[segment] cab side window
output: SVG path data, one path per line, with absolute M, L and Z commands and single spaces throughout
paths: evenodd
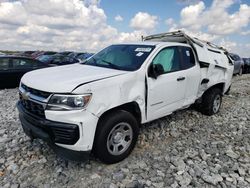
M 39 67 L 39 64 L 35 61 L 27 59 L 13 59 L 13 69 L 19 70 L 26 69 L 31 69 Z
M 164 70 L 164 73 L 172 72 L 176 71 L 181 70 L 180 65 L 180 60 L 179 56 L 178 47 L 169 47 L 160 51 L 155 57 L 153 61 L 153 65 L 160 64 L 161 64 Z
M 181 51 L 183 62 L 182 68 L 184 69 L 188 69 L 194 66 L 195 66 L 195 59 L 192 49 L 188 47 L 180 47 L 181 49 Z
M 0 70 L 8 70 L 10 66 L 9 65 L 9 59 L 7 58 L 0 58 Z

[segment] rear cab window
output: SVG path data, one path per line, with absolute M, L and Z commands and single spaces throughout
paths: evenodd
M 181 46 L 179 47 L 180 49 L 182 61 L 182 68 L 183 70 L 188 69 L 194 66 L 195 66 L 195 59 L 194 54 L 191 48 L 189 47 Z

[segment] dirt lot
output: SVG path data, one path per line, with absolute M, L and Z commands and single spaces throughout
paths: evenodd
M 67 161 L 57 157 L 53 152 L 45 143 L 40 140 L 30 141 L 28 137 L 24 134 L 18 119 L 18 113 L 15 107 L 15 104 L 18 98 L 18 89 L 0 90 L 0 187 L 96 187 L 163 187 L 250 187 L 250 75 L 244 75 L 241 77 L 234 77 L 233 84 L 230 95 L 223 97 L 223 105 L 218 115 L 207 117 L 192 109 L 179 111 L 169 116 L 145 125 L 143 125 L 138 143 L 133 153 L 126 160 L 114 165 L 104 165 L 92 157 L 89 162 L 84 163 Z

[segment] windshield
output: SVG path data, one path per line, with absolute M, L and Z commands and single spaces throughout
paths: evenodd
M 229 54 L 231 58 L 235 61 L 239 61 L 240 59 L 240 57 L 238 55 L 234 54 Z
M 129 45 L 123 44 L 125 45 L 112 45 L 106 48 L 93 56 L 87 60 L 82 64 L 84 64 L 103 67 L 121 70 L 132 71 L 139 69 L 140 67 L 149 55 L 153 50 L 155 46 L 147 45 Z

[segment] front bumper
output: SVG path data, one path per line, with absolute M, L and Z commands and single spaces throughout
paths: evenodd
M 88 151 L 77 151 L 69 149 L 64 148 L 57 145 L 57 144 L 68 145 L 74 145 L 79 139 L 79 129 L 78 125 L 53 121 L 45 119 L 30 113 L 23 107 L 20 101 L 17 103 L 17 107 L 19 111 L 19 117 L 24 131 L 27 135 L 33 139 L 34 138 L 39 138 L 47 142 L 52 148 L 58 154 L 62 157 L 65 158 L 72 160 L 85 160 L 87 159 L 89 154 L 90 154 L 90 150 Z

